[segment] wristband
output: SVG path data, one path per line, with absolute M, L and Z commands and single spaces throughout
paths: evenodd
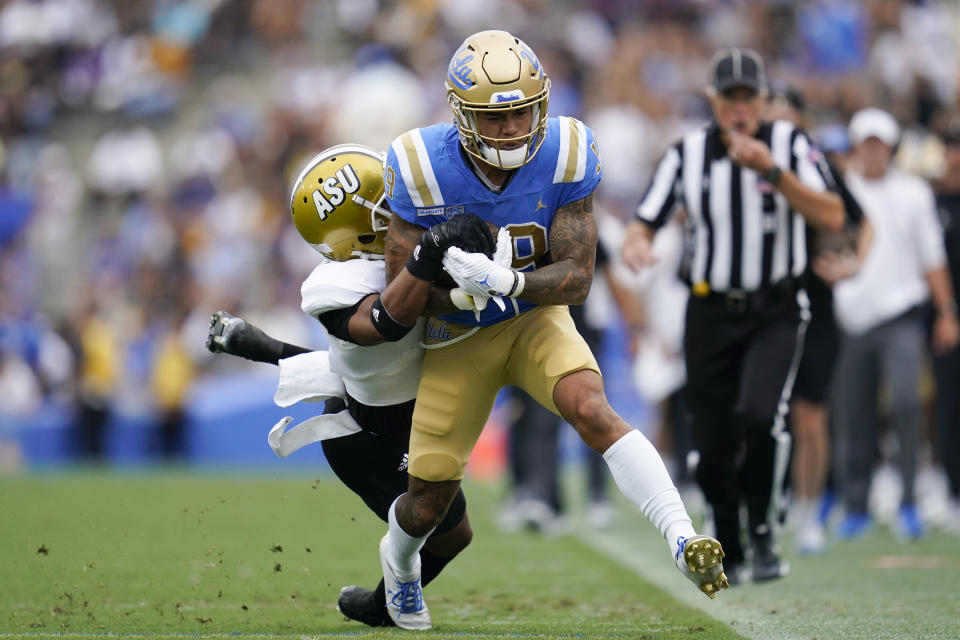
M 436 260 L 431 260 L 429 255 L 423 249 L 422 244 L 418 244 L 409 257 L 405 265 L 408 272 L 416 278 L 432 282 L 438 278 L 442 270 L 442 256 Z
M 518 297 L 523 292 L 525 285 L 525 276 L 523 272 L 513 271 L 514 277 L 514 283 L 510 290 L 506 295 L 509 297 L 514 298 Z
M 394 320 L 384 306 L 382 302 L 381 296 L 378 296 L 371 308 L 371 320 L 373 325 L 381 335 L 389 341 L 394 342 L 398 341 L 407 335 L 413 327 L 404 325 Z
M 761 173 L 760 176 L 762 179 L 774 186 L 778 183 L 781 178 L 783 173 L 782 169 L 778 166 L 775 166 Z

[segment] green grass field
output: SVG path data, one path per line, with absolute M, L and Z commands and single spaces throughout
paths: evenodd
M 172 472 L 116 475 L 81 473 L 0 478 L 0 638 L 124 638 L 409 637 L 411 632 L 374 630 L 344 619 L 334 608 L 340 585 L 374 585 L 380 576 L 376 545 L 385 527 L 332 478 L 204 475 Z M 600 535 L 582 530 L 562 538 L 546 539 L 529 534 L 502 535 L 491 523 L 498 491 L 492 486 L 472 484 L 466 487 L 475 536 L 473 545 L 425 591 L 435 628 L 423 636 L 444 638 L 958 638 L 960 600 L 955 589 L 960 577 L 960 538 L 937 535 L 914 545 L 900 546 L 880 530 L 860 544 L 835 545 L 825 557 L 794 560 L 790 577 L 774 584 L 726 590 L 713 602 L 697 592 L 672 565 L 664 542 L 645 520 L 625 506 L 615 528 Z

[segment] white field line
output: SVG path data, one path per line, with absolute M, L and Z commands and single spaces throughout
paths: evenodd
M 777 626 L 781 621 L 771 617 L 761 601 L 757 606 L 741 595 L 748 587 L 722 590 L 715 599 L 710 599 L 699 591 L 677 568 L 670 556 L 667 544 L 662 538 L 644 532 L 628 537 L 621 532 L 579 528 L 576 535 L 583 544 L 640 576 L 689 606 L 699 609 L 719 621 L 728 625 L 741 636 L 762 640 L 809 640 L 809 634 L 798 635 Z
M 277 640 L 307 640 L 346 639 L 372 637 L 383 638 L 386 631 L 369 631 L 348 633 L 296 634 L 278 634 L 206 633 L 128 633 L 98 632 L 37 632 L 0 632 L 0 639 L 55 640 Z M 443 633 L 432 636 L 440 640 L 447 638 L 459 640 L 468 640 L 474 638 L 484 640 L 577 640 L 581 636 L 569 636 L 550 634 L 473 633 L 457 632 Z

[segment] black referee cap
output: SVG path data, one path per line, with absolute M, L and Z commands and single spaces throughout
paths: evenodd
M 767 88 L 763 61 L 757 53 L 751 49 L 745 48 L 731 48 L 718 51 L 712 58 L 710 76 L 712 87 L 719 93 L 723 93 L 731 89 L 743 87 L 759 92 Z

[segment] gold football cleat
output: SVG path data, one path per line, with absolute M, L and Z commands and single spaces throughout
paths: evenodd
M 729 588 L 729 583 L 721 562 L 725 555 L 721 545 L 717 540 L 708 536 L 698 535 L 685 541 L 682 551 L 683 560 L 688 576 L 699 588 L 705 594 L 712 599 L 720 589 Z

